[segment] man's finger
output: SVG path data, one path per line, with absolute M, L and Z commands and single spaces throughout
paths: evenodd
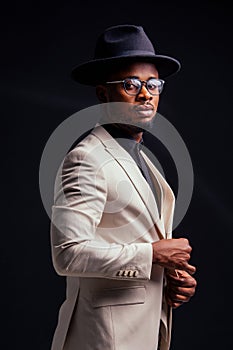
M 184 267 L 183 269 L 191 275 L 193 275 L 196 271 L 196 267 L 194 267 L 194 266 L 187 263 Z

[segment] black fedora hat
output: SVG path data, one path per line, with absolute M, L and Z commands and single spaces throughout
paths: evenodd
M 159 78 L 165 78 L 179 71 L 181 66 L 178 60 L 168 56 L 156 54 L 153 45 L 141 26 L 131 25 L 117 25 L 106 29 L 98 38 L 93 59 L 77 66 L 72 71 L 72 78 L 79 83 L 94 86 L 97 84 L 105 81 L 105 77 L 109 71 L 113 70 L 117 65 L 121 65 L 124 63 L 135 61 L 140 61 L 154 63 L 159 73 Z

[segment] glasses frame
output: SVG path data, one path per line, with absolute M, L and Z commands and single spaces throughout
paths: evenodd
M 143 85 L 145 86 L 147 90 L 152 96 L 156 96 L 160 95 L 163 90 L 163 88 L 165 81 L 161 79 L 157 78 L 151 78 L 146 81 L 141 80 L 137 78 L 126 78 L 122 80 L 110 81 L 104 83 L 108 84 L 123 83 L 123 86 L 126 93 L 131 96 L 135 96 L 139 94 L 141 90 Z M 139 81 L 141 85 L 138 90 L 138 92 L 134 93 L 129 93 L 126 88 L 126 84 L 127 80 L 129 80 L 132 79 Z M 156 80 L 161 82 L 162 83 L 161 87 L 161 91 L 158 93 L 151 93 L 148 87 L 148 82 L 151 80 Z

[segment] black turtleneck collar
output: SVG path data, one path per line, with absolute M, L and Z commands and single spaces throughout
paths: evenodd
M 102 125 L 117 142 L 127 151 L 132 155 L 132 153 L 135 149 L 135 147 L 140 147 L 143 143 L 143 139 L 138 143 L 125 129 L 120 126 L 120 124 L 115 123 L 113 124 L 106 124 Z

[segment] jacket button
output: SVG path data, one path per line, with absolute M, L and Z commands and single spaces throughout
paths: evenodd
M 124 271 L 123 270 L 119 270 L 116 275 L 117 276 L 121 277 L 122 276 Z
M 131 270 L 129 270 L 127 276 L 129 277 L 133 277 L 133 273 L 135 273 Z

